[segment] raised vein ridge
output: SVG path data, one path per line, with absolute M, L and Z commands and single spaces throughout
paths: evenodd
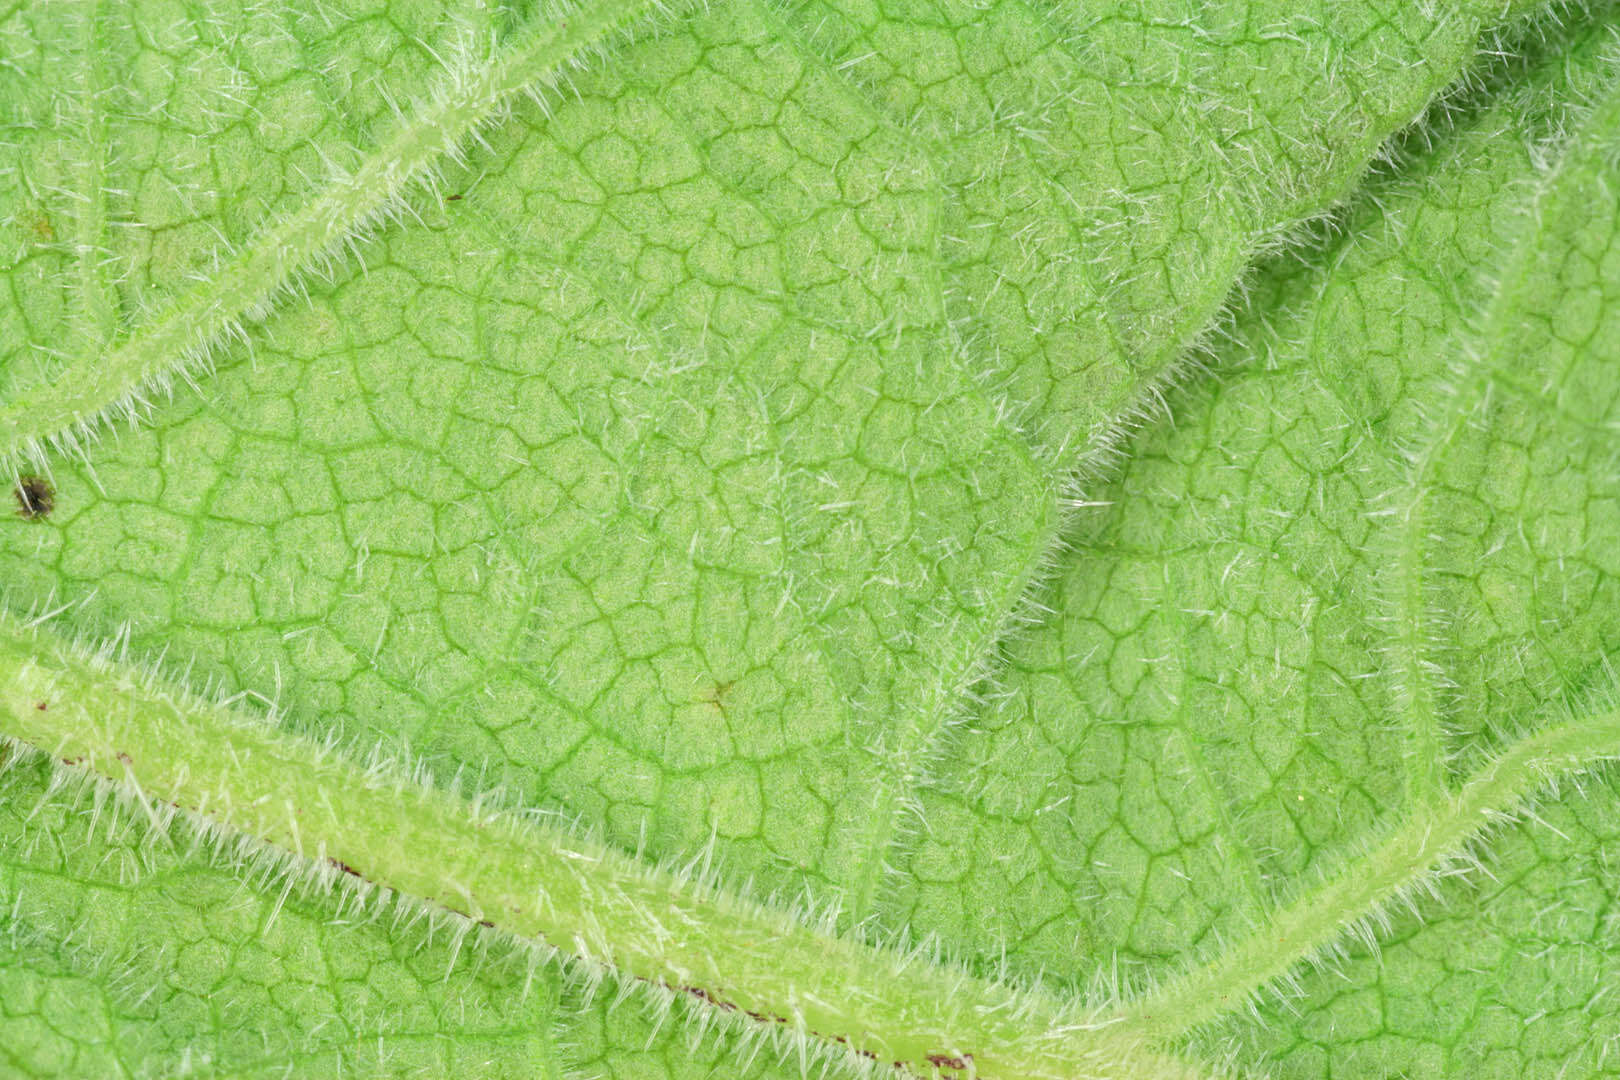
M 102 102 L 105 91 L 105 78 L 98 55 L 101 0 L 90 0 L 80 9 L 74 10 L 71 17 L 81 21 L 79 61 L 83 64 L 82 86 L 74 101 L 81 133 L 76 162 L 77 186 L 86 199 L 75 214 L 73 241 L 81 325 L 79 334 L 84 352 L 99 352 L 115 331 L 117 323 L 117 295 L 106 273 L 107 254 L 103 239 L 106 220 L 105 185 L 106 163 L 106 127 Z
M 730 1021 L 827 1051 L 840 1044 L 868 1067 L 890 1066 L 919 1075 L 1006 1080 L 1124 1080 L 1199 1077 L 1202 1072 L 1178 1059 L 1147 1050 L 1132 1031 L 1096 1023 L 1088 1007 L 983 980 L 912 954 L 883 950 L 806 924 L 793 915 L 741 898 L 688 871 L 656 867 L 554 827 L 486 809 L 382 763 L 364 769 L 333 750 L 166 684 L 150 672 L 113 658 L 112 650 L 88 651 L 32 624 L 0 615 L 0 736 L 17 748 L 37 750 L 125 794 L 157 822 L 172 804 L 213 835 L 268 844 L 295 855 L 288 872 L 384 889 L 500 930 L 585 968 L 593 981 L 604 976 L 698 999 Z
M 865 855 L 849 888 L 849 910 L 859 920 L 876 909 L 885 878 L 893 869 L 904 828 L 899 818 L 916 805 L 916 795 L 940 757 L 949 734 L 972 705 L 965 692 L 1000 665 L 995 651 L 1040 604 L 1040 595 L 1079 507 L 1089 505 L 1082 490 L 1109 472 L 1123 453 L 1121 445 L 1134 430 L 1166 412 L 1164 393 L 1199 370 L 1210 340 L 1223 333 L 1221 319 L 1242 304 L 1245 269 L 1262 253 L 1292 244 L 1308 221 L 1329 213 L 1350 195 L 1392 132 L 1423 123 L 1426 112 L 1448 109 L 1448 85 L 1464 90 L 1469 82 L 1457 80 L 1476 53 L 1465 49 L 1448 63 L 1425 68 L 1426 82 L 1409 100 L 1425 104 L 1425 111 L 1408 118 L 1391 112 L 1383 124 L 1368 127 L 1347 144 L 1342 160 L 1353 164 L 1335 168 L 1331 180 L 1312 192 L 1294 193 L 1264 211 L 1257 204 L 1255 225 L 1231 251 L 1225 274 L 1211 274 L 1211 282 L 1134 361 L 1137 375 L 1115 391 L 1079 437 L 1061 436 L 1050 446 L 1032 433 L 1036 446 L 1073 497 L 1063 500 L 1021 573 L 1015 601 L 1003 605 L 992 630 L 980 636 L 981 650 L 927 707 L 932 715 L 903 729 L 857 842 Z M 1471 11 L 1455 10 L 1443 15 L 1470 21 L 1479 51 L 1501 50 L 1512 17 L 1528 19 L 1534 4 L 1491 12 L 1487 3 Z M 857 58 L 830 64 L 878 112 L 883 108 L 870 86 L 849 72 Z M 800 23 L 784 19 L 809 53 L 822 48 Z M 937 143 L 914 133 L 937 163 L 943 155 Z M 1034 157 L 1030 161 L 1053 190 L 1063 189 Z M 1056 202 L 1067 215 L 1079 209 L 1071 193 Z M 1092 280 L 1090 264 L 1082 260 L 1075 269 Z M 1011 129 L 1021 143 L 1029 135 L 1016 125 Z M 1414 699 L 1413 713 L 1429 703 Z M 1268 198 L 1278 193 L 1262 184 Z M 1070 228 L 1082 220 L 1071 216 Z
M 0 459 L 14 471 L 26 460 L 43 467 L 49 448 L 72 449 L 92 437 L 100 424 L 113 416 L 137 416 L 152 395 L 169 393 L 176 378 L 190 381 L 217 343 L 267 315 L 280 294 L 305 272 L 399 209 L 399 201 L 410 184 L 426 176 L 446 156 L 456 157 L 469 136 L 517 93 L 551 90 L 567 65 L 581 65 L 583 57 L 652 12 L 666 10 L 663 0 L 588 0 L 556 6 L 492 50 L 470 50 L 449 64 L 439 83 L 386 141 L 351 171 L 334 165 L 328 184 L 304 206 L 266 227 L 250 245 L 223 258 L 216 273 L 177 296 L 144 327 L 108 351 L 74 361 L 50 383 L 21 399 L 0 404 Z
M 1410 797 L 1421 803 L 1442 788 L 1445 751 L 1438 690 L 1445 685 L 1446 672 L 1432 655 L 1439 645 L 1433 630 L 1426 577 L 1429 483 L 1438 458 L 1469 418 L 1489 384 L 1507 363 L 1495 344 L 1509 338 L 1508 330 L 1517 315 L 1513 307 L 1545 225 L 1546 211 L 1582 147 L 1589 145 L 1588 135 L 1612 126 L 1620 99 L 1612 89 L 1584 109 L 1584 114 L 1560 141 L 1547 167 L 1535 178 L 1526 195 L 1525 212 L 1504 241 L 1488 303 L 1459 360 L 1453 364 L 1445 400 L 1420 443 L 1405 450 L 1406 476 L 1393 494 L 1392 511 L 1398 515 L 1392 575 L 1394 631 L 1390 651 L 1395 664 L 1398 709 L 1407 731 L 1406 770 Z
M 1347 863 L 1338 872 L 1283 907 L 1209 963 L 1186 974 L 1119 1010 L 1118 1018 L 1150 1041 L 1168 1040 L 1243 1005 L 1250 996 L 1300 962 L 1332 947 L 1349 931 L 1385 910 L 1390 903 L 1432 886 L 1460 857 L 1465 863 L 1468 846 L 1492 826 L 1510 820 L 1536 791 L 1557 776 L 1620 757 L 1620 710 L 1607 708 L 1579 718 L 1564 721 L 1523 739 L 1485 765 L 1453 795 L 1442 792 L 1416 807 L 1407 820 L 1362 856 Z
M 0 620 L 0 741 L 40 752 L 134 800 L 156 821 L 176 806 L 205 831 L 290 852 L 289 872 L 377 887 L 502 931 L 601 977 L 696 999 L 721 1018 L 827 1051 L 838 1045 L 867 1066 L 888 1065 L 914 1073 L 996 1080 L 1128 1080 L 1200 1076 L 1194 1065 L 1150 1049 L 1244 1004 L 1256 991 L 1466 860 L 1467 847 L 1493 825 L 1510 819 L 1538 789 L 1557 776 L 1620 756 L 1620 710 L 1606 708 L 1529 735 L 1480 769 L 1455 795 L 1438 794 L 1361 857 L 1293 901 L 1209 963 L 1111 1013 L 985 980 L 919 956 L 877 949 L 732 893 L 689 871 L 654 866 L 557 828 L 489 810 L 416 780 L 385 761 L 363 768 L 331 749 L 178 689 L 103 650 L 94 653 L 7 615 Z

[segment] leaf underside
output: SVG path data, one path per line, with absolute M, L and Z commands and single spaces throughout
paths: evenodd
M 1620 646 L 1619 16 L 1534 5 L 1209 2 L 625 5 L 182 5 L 56 0 L 0 8 L 0 443 L 18 506 L 0 522 L 0 734 L 11 740 L 0 808 L 0 1072 L 19 1075 L 796 1075 L 806 1065 L 951 1076 L 1597 1076 L 1620 1068 L 1609 911 L 1620 888 L 1603 847 L 1620 828 L 1609 654 Z M 566 847 L 581 902 L 496 906 L 536 872 L 523 844 Z M 415 763 L 369 817 L 369 760 Z M 538 812 L 483 836 L 480 791 Z

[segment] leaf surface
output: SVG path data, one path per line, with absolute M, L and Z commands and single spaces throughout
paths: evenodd
M 1069 525 L 1057 494 L 1166 381 L 1258 250 L 1347 194 L 1383 141 L 1463 71 L 1506 14 L 1499 5 L 1232 4 L 724 6 L 652 16 L 632 4 L 529 11 L 18 6 L 0 17 L 3 253 L 0 432 L 9 461 L 50 493 L 0 525 L 0 568 L 13 609 L 57 609 L 53 634 L 123 635 L 166 684 L 275 708 L 290 737 L 413 752 L 436 785 L 466 770 L 648 859 L 687 859 L 711 844 L 728 888 L 838 905 L 844 934 L 938 933 L 980 978 L 1004 948 L 1015 980 L 1045 968 L 1068 990 L 1119 964 L 1132 992 L 1209 965 L 1427 813 L 1524 750 L 1496 810 L 1516 811 L 1547 771 L 1586 766 L 1599 755 L 1522 743 L 1562 696 L 1587 717 L 1607 649 L 1603 333 L 1608 132 L 1601 28 L 1556 38 L 1544 67 L 1476 94 L 1484 104 L 1358 198 L 1348 239 L 1262 277 L 1214 388 L 1145 442 L 1100 512 Z M 735 1067 L 748 1051 L 653 1048 L 637 1014 L 584 1012 L 578 991 L 471 960 L 374 921 L 348 927 L 322 895 L 278 900 L 285 871 L 164 844 L 132 822 L 144 800 L 109 757 L 90 767 L 134 800 L 85 837 L 43 766 L 18 767 L 7 796 L 6 892 L 28 1071 L 75 1071 L 96 1049 L 46 993 L 79 994 L 138 1035 L 119 1047 L 129 1072 L 306 1068 L 404 1072 Z M 306 933 L 268 977 L 233 957 L 202 973 L 181 963 L 182 943 L 268 940 L 284 918 Z M 1003 672 L 994 649 L 1067 527 L 1075 533 L 1046 622 L 1016 635 Z M 1483 827 L 1460 810 L 1454 842 L 1387 858 L 1392 892 L 1408 889 Z M 208 977 L 223 1002 L 311 986 L 293 1005 L 193 1016 L 179 1001 Z M 343 998 L 367 977 L 313 958 L 342 951 L 390 964 L 372 1013 Z M 1276 1024 L 1232 1034 L 1256 1062 L 1314 1060 Z M 239 919 L 216 924 L 169 880 L 240 891 Z M 1105 1045 L 1121 1075 L 1204 1066 L 1141 1058 L 1134 1038 Z M 1324 917 L 1316 944 L 1256 964 L 1246 994 L 1339 935 Z M 941 740 L 986 671 L 997 693 L 961 737 Z M 1427 228 L 1453 265 L 1413 258 L 1404 237 Z M 120 889 L 162 916 L 108 916 Z M 1179 1036 L 1136 1015 L 1143 1047 Z
M 1365 193 L 1338 233 L 1262 274 L 1212 382 L 1189 392 L 1080 521 L 1042 623 L 1013 644 L 1001 684 L 923 796 L 927 833 L 913 851 L 894 917 L 970 949 L 989 940 L 1036 967 L 1138 987 L 1132 1014 L 1184 1030 L 1234 1006 L 1294 962 L 1361 937 L 1344 966 L 1303 973 L 1290 1006 L 1268 1005 L 1256 1022 L 1228 1021 L 1284 1075 L 1601 1075 L 1615 1023 L 1596 988 L 1614 979 L 1600 924 L 1613 887 L 1601 853 L 1613 811 L 1608 773 L 1560 787 L 1425 880 L 1404 885 L 1412 906 L 1334 905 L 1392 865 L 1391 842 L 1414 830 L 1436 831 L 1473 779 L 1565 721 L 1603 715 L 1612 692 L 1614 562 L 1613 335 L 1615 84 L 1613 27 L 1584 28 L 1500 81 L 1443 134 L 1430 133 Z M 1593 763 L 1615 753 L 1599 726 L 1576 739 Z

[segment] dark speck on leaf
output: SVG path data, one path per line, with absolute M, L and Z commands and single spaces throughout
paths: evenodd
M 458 194 L 452 194 L 446 197 L 446 201 L 451 202 L 460 201 L 465 197 L 461 194 L 457 193 Z
M 727 697 L 734 684 L 734 679 L 715 683 L 711 689 L 702 696 L 700 700 L 715 707 L 721 715 L 726 715 Z
M 14 491 L 14 495 L 18 505 L 18 514 L 25 519 L 30 520 L 42 519 L 48 516 L 54 508 L 55 492 L 50 483 L 42 477 L 30 475 L 20 478 Z

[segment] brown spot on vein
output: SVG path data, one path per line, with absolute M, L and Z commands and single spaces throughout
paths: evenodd
M 700 987 L 692 986 L 682 986 L 681 990 L 726 1012 L 733 1012 L 737 1010 L 737 1006 L 710 993 Z
M 48 480 L 35 475 L 27 475 L 19 478 L 13 494 L 18 506 L 18 515 L 26 520 L 40 520 L 49 516 L 55 506 L 55 492 Z
M 727 712 L 727 696 L 735 684 L 735 680 L 725 680 L 727 681 L 716 682 L 699 700 L 714 707 L 724 717 Z
M 48 711 L 48 703 L 45 701 L 40 701 L 35 704 L 36 711 Z

